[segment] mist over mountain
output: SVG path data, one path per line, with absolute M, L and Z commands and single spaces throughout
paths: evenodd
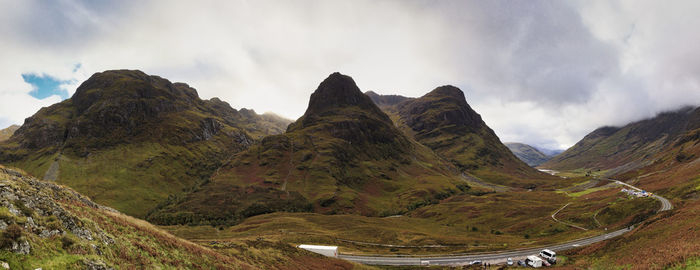
M 541 165 L 542 167 L 560 170 L 568 170 L 580 168 L 585 168 L 591 170 L 609 170 L 609 174 L 617 174 L 636 169 L 652 164 L 659 159 L 659 154 L 674 148 L 679 141 L 690 140 L 695 140 L 696 129 L 700 126 L 700 107 L 685 107 L 675 111 L 665 112 L 651 118 L 627 124 L 621 127 L 614 127 L 608 126 L 599 128 L 588 134 L 583 139 L 567 150 Z M 680 153 L 684 152 L 680 149 Z

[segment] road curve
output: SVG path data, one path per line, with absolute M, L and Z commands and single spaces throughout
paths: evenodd
M 575 240 L 560 244 L 517 250 L 482 253 L 469 255 L 427 256 L 422 257 L 408 256 L 397 256 L 393 255 L 387 256 L 378 255 L 368 256 L 360 256 L 356 255 L 340 254 L 339 258 L 364 264 L 373 265 L 438 265 L 467 264 L 475 260 L 486 261 L 504 261 L 508 258 L 515 258 L 538 254 L 543 249 L 549 249 L 558 252 L 592 244 L 619 236 L 632 230 L 634 226 L 592 237 Z M 653 197 L 661 202 L 662 205 L 658 212 L 672 210 L 672 204 L 666 199 L 660 196 L 654 194 Z M 639 190 L 641 190 L 626 183 L 612 179 L 605 179 Z
M 672 209 L 673 207 L 669 200 L 656 194 L 653 194 L 652 197 L 661 202 L 661 206 L 659 210 L 657 212 L 667 211 Z M 623 185 L 629 187 L 638 191 L 642 191 L 642 190 L 636 187 L 618 180 L 607 178 L 603 179 L 605 180 L 612 181 L 620 185 Z

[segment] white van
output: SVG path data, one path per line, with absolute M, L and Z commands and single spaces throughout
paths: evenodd
M 543 249 L 539 254 L 539 256 L 543 258 L 548 261 L 548 262 L 553 264 L 556 263 L 556 254 L 554 251 L 547 249 Z
M 543 260 L 540 258 L 536 256 L 528 256 L 525 261 L 526 265 L 536 268 L 542 267 L 543 263 Z

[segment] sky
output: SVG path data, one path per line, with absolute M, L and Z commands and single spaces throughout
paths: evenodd
M 418 97 L 441 85 L 452 84 L 463 90 L 468 102 L 504 142 L 521 142 L 545 148 L 567 148 L 598 127 L 608 125 L 622 125 L 687 105 L 700 105 L 700 32 L 696 28 L 700 23 L 700 1 L 363 1 L 280 1 L 257 0 L 253 1 L 72 1 L 0 0 L 0 128 L 21 123 L 38 110 L 71 96 L 80 83 L 96 72 L 112 69 L 136 69 L 195 87 L 202 98 L 219 97 L 238 109 L 251 108 L 259 112 L 272 112 L 294 120 L 304 113 L 310 95 L 324 78 L 336 71 L 352 76 L 363 91 Z

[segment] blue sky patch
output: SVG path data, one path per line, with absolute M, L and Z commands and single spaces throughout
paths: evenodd
M 45 74 L 41 75 L 31 74 L 21 74 L 24 81 L 32 85 L 34 88 L 29 94 L 34 97 L 38 99 L 44 99 L 53 95 L 57 95 L 64 99 L 68 99 L 68 92 L 60 88 L 61 85 L 73 82 L 69 80 L 62 80 Z

